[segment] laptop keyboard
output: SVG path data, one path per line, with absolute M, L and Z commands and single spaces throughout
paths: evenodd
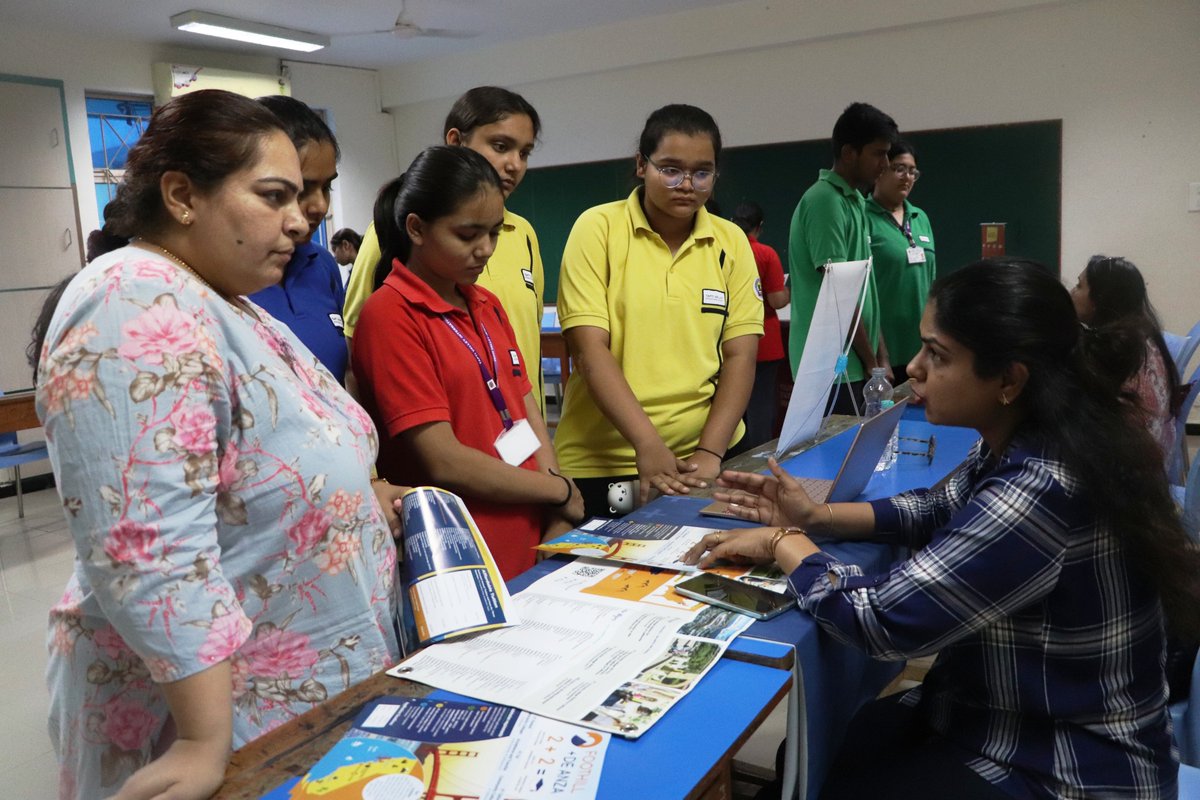
M 797 480 L 805 491 L 814 502 L 822 503 L 825 502 L 833 486 L 834 481 L 829 479 L 811 478 L 797 478 Z

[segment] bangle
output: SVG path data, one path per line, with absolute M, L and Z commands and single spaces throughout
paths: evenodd
M 693 449 L 697 452 L 704 452 L 714 456 L 720 461 L 724 461 L 724 455 L 715 452 L 715 451 L 699 446 L 698 446 Z
M 565 476 L 549 468 L 548 474 L 560 478 L 566 484 L 567 490 L 566 496 L 562 501 L 555 503 L 548 503 L 548 505 L 558 508 L 566 506 L 573 497 L 574 490 L 571 481 Z
M 824 503 L 825 507 L 828 512 L 829 517 L 828 528 L 829 531 L 832 532 L 834 528 L 833 514 L 831 505 L 828 503 Z
M 799 534 L 805 534 L 805 531 L 799 528 L 791 527 L 782 527 L 777 530 L 770 541 L 770 550 L 771 556 L 774 560 L 777 548 L 780 541 L 787 536 Z

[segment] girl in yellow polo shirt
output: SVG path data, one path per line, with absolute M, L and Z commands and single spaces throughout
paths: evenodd
M 613 515 L 608 498 L 610 484 L 638 479 L 638 501 L 645 502 L 653 491 L 680 495 L 715 478 L 728 449 L 742 437 L 742 419 L 753 382 L 758 338 L 762 333 L 762 300 L 754 257 L 744 232 L 732 223 L 709 214 L 703 206 L 713 192 L 721 149 L 720 131 L 709 113 L 689 105 L 667 105 L 651 114 L 642 132 L 634 164 L 643 183 L 626 199 L 588 209 L 575 222 L 564 251 L 558 297 L 559 318 L 575 365 L 565 393 L 565 407 L 554 439 L 562 468 L 577 481 L 589 514 Z

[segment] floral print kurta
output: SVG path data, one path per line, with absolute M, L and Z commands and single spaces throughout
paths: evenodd
M 76 276 L 59 304 L 41 355 L 37 400 L 64 509 L 76 544 L 75 572 L 62 599 L 51 611 L 49 641 L 50 730 L 61 762 L 60 795 L 64 798 L 108 798 L 157 746 L 168 712 L 158 683 L 179 680 L 229 659 L 235 748 L 388 666 L 399 657 L 393 626 L 395 547 L 368 480 L 378 441 L 368 416 L 285 327 L 257 308 L 260 321 L 231 305 L 197 279 L 161 256 L 131 246 L 99 258 Z

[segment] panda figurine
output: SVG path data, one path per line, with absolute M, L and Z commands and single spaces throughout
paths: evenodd
M 607 499 L 612 513 L 626 514 L 634 510 L 638 486 L 638 482 L 634 480 L 609 483 Z

